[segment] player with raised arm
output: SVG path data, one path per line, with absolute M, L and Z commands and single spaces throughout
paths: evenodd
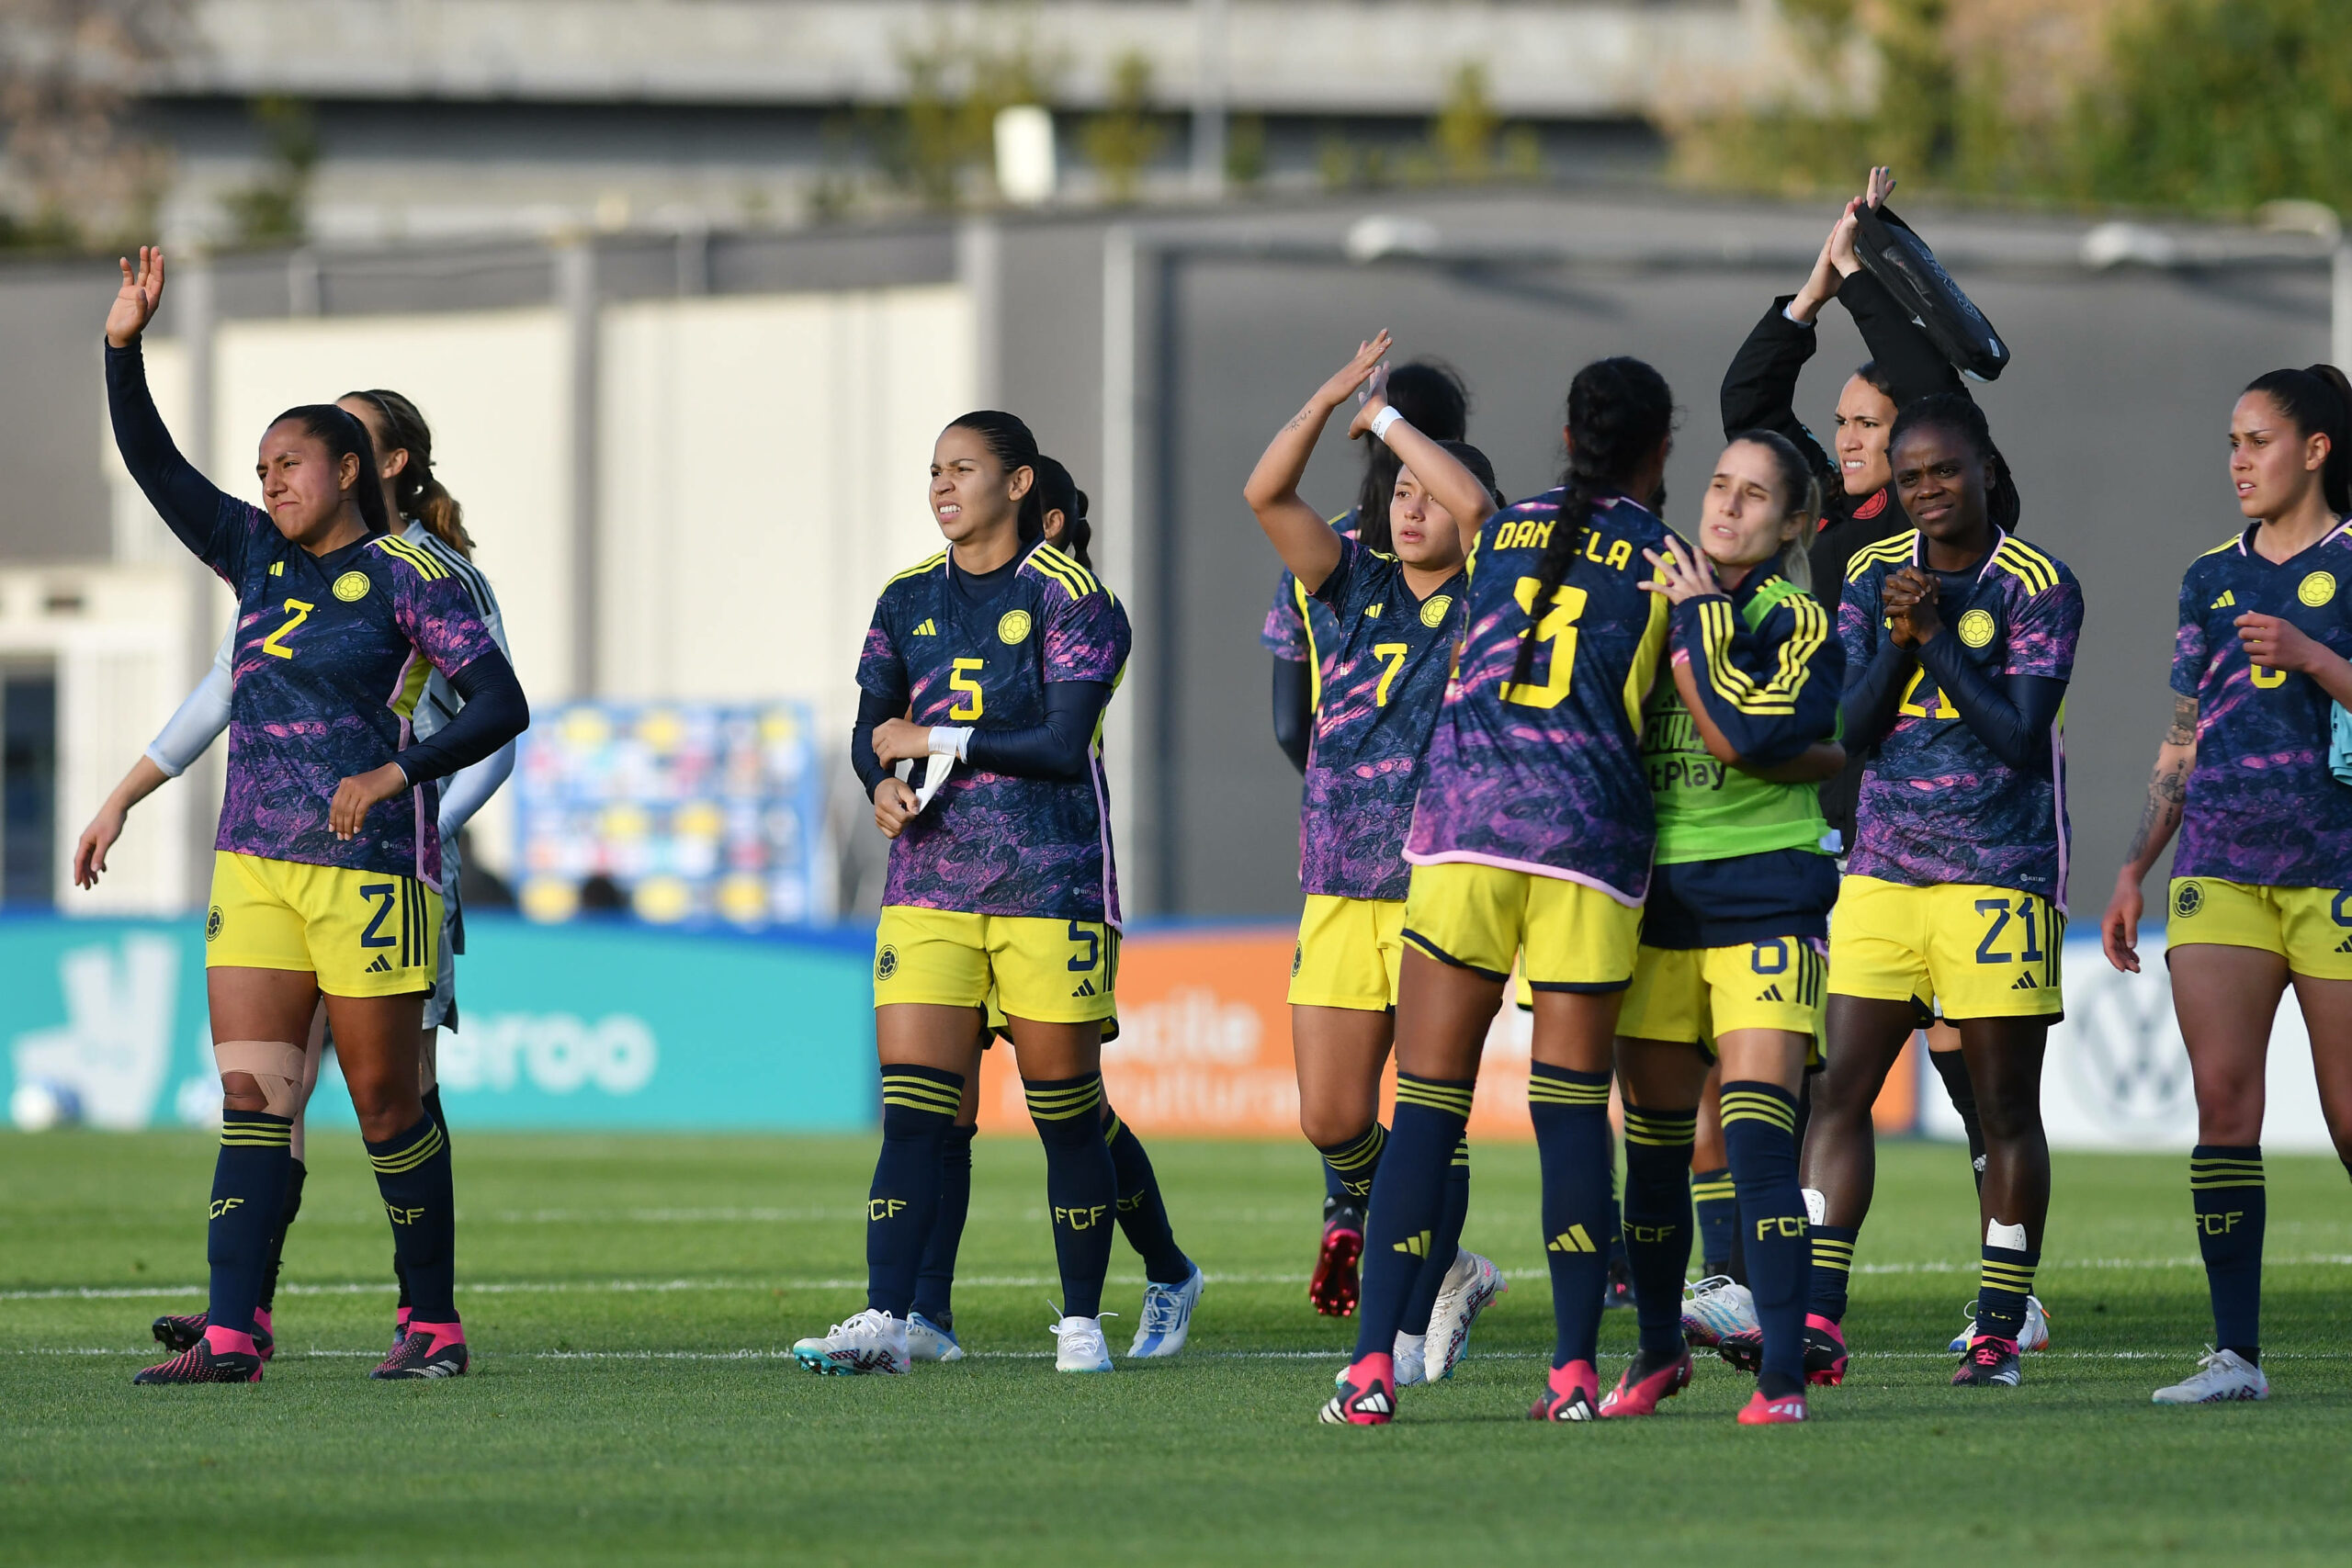
M 1857 554 L 1839 613 L 1847 665 L 1845 744 L 1870 756 L 1857 812 L 1858 832 L 1831 926 L 1826 1069 L 1817 1077 L 1803 1159 L 1805 1185 L 1825 1194 L 1826 1221 L 1815 1226 L 1805 1365 L 1812 1382 L 1840 1382 L 1848 1359 L 1841 1327 L 1855 1242 L 1870 1205 L 1875 1168 L 1871 1107 L 1931 995 L 1959 1030 L 1984 1123 L 1987 1159 L 1980 1197 L 1981 1269 L 1973 1324 L 1954 1383 L 2014 1387 L 2021 1379 L 2018 1352 L 2049 1202 L 2050 1165 L 2039 1107 L 2046 1028 L 2063 1014 L 2061 964 L 2068 841 L 2061 714 L 2083 615 L 2082 592 L 2064 564 L 2016 538 L 2018 488 L 1973 401 L 1936 396 L 1898 414 L 1891 451 L 1899 501 L 1917 528 Z
M 1408 867 L 1402 857 L 1424 753 L 1448 676 L 1466 587 L 1462 563 L 1476 524 L 1459 525 L 1415 475 L 1404 453 L 1382 522 L 1394 547 L 1385 552 L 1335 533 L 1297 494 L 1308 461 L 1329 417 L 1362 388 L 1374 437 L 1428 444 L 1381 395 L 1379 367 L 1391 344 L 1385 332 L 1362 345 L 1272 439 L 1244 488 L 1245 498 L 1293 577 L 1331 620 L 1301 819 L 1300 880 L 1305 897 L 1289 990 L 1302 1129 L 1351 1208 L 1369 1195 L 1387 1134 L 1378 1119 L 1381 1079 L 1391 1044 Z M 1428 1246 L 1395 1346 L 1398 1386 L 1450 1377 L 1478 1314 L 1505 1288 L 1499 1269 L 1457 1247 L 1469 1200 L 1467 1140 L 1455 1148 L 1444 1213 Z M 1317 1305 L 1353 1310 L 1355 1256 L 1327 1223 L 1325 1254 L 1310 1289 Z M 1475 448 L 1453 441 L 1439 444 L 1481 481 L 1488 508 L 1498 505 L 1489 462 Z
M 1144 1264 L 1146 1275 L 1142 1309 L 1129 1356 L 1137 1359 L 1165 1359 L 1182 1352 L 1205 1278 L 1176 1242 L 1161 1190 L 1145 1145 L 1105 1098 L 1100 1116 L 1117 1181 L 1117 1215 L 1121 1232 Z M 909 1352 L 914 1361 L 952 1361 L 965 1355 L 953 1329 L 952 1292 L 956 1258 L 969 1207 L 972 1141 L 976 1134 L 981 1063 L 991 1038 L 1011 1036 L 992 995 L 968 1060 L 956 1122 L 943 1137 L 941 1198 L 924 1248 L 908 1326 Z M 1095 569 L 1091 551 L 1093 532 L 1086 495 L 1058 460 L 1041 454 L 1036 464 L 1044 540 L 1091 573 Z M 1116 1037 L 1115 1017 L 1104 1025 L 1104 1041 Z
M 1762 430 L 1736 438 L 1719 457 L 1703 499 L 1694 553 L 1671 537 L 1653 558 L 1655 585 L 1672 604 L 1672 679 L 1656 683 L 1641 732 L 1658 829 L 1635 973 L 1618 1021 L 1617 1072 L 1625 1098 L 1626 1172 L 1623 1223 L 1640 1328 L 1638 1351 L 1598 1411 L 1605 1418 L 1648 1415 L 1689 1382 L 1691 1370 L 1676 1300 L 1692 1247 L 1691 1145 L 1704 1090 L 1719 1065 L 1721 1121 L 1752 1295 L 1758 1390 L 1738 1420 L 1754 1426 L 1805 1419 L 1803 1328 L 1809 1256 L 1806 1213 L 1797 1179 L 1797 1107 L 1806 1067 L 1819 1064 L 1828 913 L 1838 893 L 1832 838 L 1818 804 L 1819 783 L 1844 764 L 1838 732 L 1844 656 L 1828 613 L 1807 591 L 1808 544 L 1820 504 L 1820 486 L 1793 443 Z
M 413 401 L 394 390 L 346 392 L 336 403 L 368 427 L 389 514 L 403 523 L 402 539 L 434 555 L 464 583 L 500 651 L 511 658 L 495 594 L 472 558 L 472 540 L 458 503 L 433 472 L 431 431 Z M 233 626 L 220 644 L 212 665 L 85 829 L 76 847 L 75 878 L 82 887 L 94 886 L 131 808 L 168 779 L 180 776 L 228 727 L 233 686 L 231 670 L 237 633 Z M 422 1099 L 427 1111 L 448 1137 L 436 1077 L 437 1030 L 456 1022 L 455 961 L 464 945 L 458 895 L 458 834 L 513 772 L 517 742 L 510 741 L 492 755 L 457 773 L 440 792 L 438 828 L 442 842 L 444 909 L 434 992 L 425 1004 L 422 1046 Z M 298 1107 L 290 1142 L 292 1166 L 281 1214 L 271 1233 L 254 1337 L 266 1360 L 273 1351 L 272 1310 L 287 1232 L 299 1213 L 306 1179 L 304 1120 Z M 462 708 L 464 699 L 436 669 L 412 719 L 418 739 L 428 739 Z M 156 1340 L 175 1351 L 187 1349 L 205 1329 L 203 1314 L 166 1314 L 150 1325 Z M 323 1007 L 314 1021 L 300 1100 L 307 1105 L 328 1039 Z M 392 1337 L 397 1349 L 413 1305 L 396 1247 L 394 1266 L 401 1291 Z
M 2208 1404 L 2267 1398 L 2258 1334 L 2267 1197 L 2261 1146 L 2268 1040 L 2280 997 L 2292 985 L 2308 1030 L 2321 1105 L 2340 1158 L 2352 1169 L 2352 387 L 2333 365 L 2273 370 L 2251 382 L 2232 413 L 2229 468 L 2245 527 L 2188 565 L 2181 588 L 2172 681 L 2174 720 L 2159 752 L 2144 813 L 2102 921 L 2105 953 L 2116 968 L 2137 973 L 2143 881 L 2177 829 L 2168 896 L 2165 956 L 2174 1007 L 2191 1066 L 2199 1126 L 2189 1166 L 2190 1201 L 2215 1323 L 2212 1348 L 2191 1376 L 2154 1392 L 2155 1404 Z
M 1618 1007 L 1633 976 L 1656 828 L 1639 744 L 1644 709 L 1666 653 L 1668 601 L 1640 587 L 1668 534 L 1649 507 L 1661 497 L 1673 420 L 1671 391 L 1650 365 L 1621 356 L 1586 365 L 1569 386 L 1563 483 L 1488 517 L 1478 480 L 1434 443 L 1404 451 L 1415 472 L 1459 523 L 1477 522 L 1464 639 L 1430 739 L 1405 857 L 1411 863 L 1396 1023 L 1397 1104 L 1371 1199 L 1356 1354 L 1321 1417 L 1335 1424 L 1385 1425 L 1396 1411 L 1394 1343 L 1418 1269 L 1443 1216 L 1446 1168 L 1467 1120 L 1487 1034 L 1516 959 L 1533 992 L 1529 1099 L 1543 1168 L 1543 1227 L 1552 1273 L 1556 1337 L 1549 1378 L 1531 1414 L 1540 1419 L 1590 1419 L 1600 1399 L 1596 1365 L 1611 1177 L 1608 1105 Z
M 175 1359 L 138 1374 L 148 1384 L 259 1381 L 263 1365 L 253 1334 L 270 1233 L 281 1214 L 311 1027 L 322 996 L 416 1306 L 404 1344 L 371 1375 L 420 1379 L 463 1374 L 469 1359 L 453 1296 L 454 1201 L 447 1140 L 419 1096 L 423 1007 L 434 985 L 442 867 L 435 815 L 436 782 L 496 752 L 527 726 L 527 705 L 512 671 L 457 576 L 392 535 L 367 424 L 334 404 L 296 407 L 269 424 L 257 462 L 266 512 L 221 493 L 175 450 L 147 389 L 139 340 L 164 289 L 164 254 L 143 247 L 107 316 L 106 370 L 115 436 L 128 469 L 171 530 L 239 593 L 229 766 L 207 933 L 209 1001 L 224 1099 L 222 1141 L 209 1213 L 209 1302 L 204 1336 Z M 433 669 L 446 674 L 468 705 L 430 741 L 416 741 L 412 719 Z
M 1046 1159 L 1048 1210 L 1065 1296 L 1054 1331 L 1059 1371 L 1111 1370 L 1099 1316 L 1116 1207 L 1115 1167 L 1102 1133 L 1101 1030 L 1114 1014 L 1120 921 L 1105 782 L 1097 748 L 1102 716 L 1125 662 L 1131 639 L 1125 612 L 1089 570 L 1044 542 L 1035 442 L 1026 425 L 1011 414 L 985 410 L 958 417 L 935 442 L 929 502 L 949 547 L 885 584 L 859 661 L 860 706 L 851 759 L 891 848 L 874 965 L 877 1044 L 883 1077 L 883 1142 L 868 1201 L 866 1308 L 793 1349 L 812 1371 L 902 1373 L 910 1364 L 906 1325 L 941 1194 L 942 1145 L 956 1119 L 979 1014 L 993 993 L 1001 1002 Z

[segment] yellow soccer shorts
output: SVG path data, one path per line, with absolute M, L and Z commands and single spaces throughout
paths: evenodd
M 1820 1066 L 1827 961 L 1826 944 L 1804 937 L 1775 937 L 1747 943 L 1701 949 L 1665 949 L 1643 945 L 1639 950 L 1634 976 L 1621 1011 L 1616 1032 L 1622 1037 L 1698 1044 L 1713 1058 L 1714 1039 L 1739 1030 L 1772 1030 L 1805 1035 L 1812 1039 L 1807 1066 Z
M 1377 1011 L 1393 1010 L 1396 998 L 1406 906 L 1403 900 L 1377 900 L 1323 895 L 1307 895 L 1295 950 L 1288 996 L 1290 1004 Z
M 1414 866 L 1405 910 L 1404 942 L 1430 957 L 1503 981 L 1510 976 L 1515 958 L 1532 989 L 1600 993 L 1624 990 L 1634 977 L 1641 911 L 1583 882 L 1471 863 L 1446 863 Z
M 1865 998 L 1939 1002 L 1942 1017 L 1955 1021 L 1979 1018 L 2061 1016 L 2064 1012 L 2061 965 L 2064 919 L 2049 900 L 2030 893 L 1982 885 L 1906 886 L 1850 874 L 1843 880 L 1831 919 L 1828 992 Z
M 975 914 L 906 906 L 884 906 L 879 916 L 874 968 L 876 1006 L 911 1003 L 989 1009 L 992 990 L 1001 1014 L 1046 1023 L 1099 1021 L 1114 1017 L 1119 933 L 1102 921 Z
M 322 993 L 345 997 L 378 997 L 432 991 L 435 982 L 443 914 L 443 897 L 419 879 L 377 872 L 297 863 L 218 851 L 206 927 L 207 967 L 243 967 L 311 972 Z
M 2256 886 L 2209 878 L 2176 878 L 2170 883 L 2166 941 L 2168 949 L 2199 943 L 2255 948 L 2281 955 L 2292 973 L 2327 980 L 2352 980 L 2352 889 Z

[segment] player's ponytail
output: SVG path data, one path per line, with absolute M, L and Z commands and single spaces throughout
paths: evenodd
M 2330 451 L 2321 471 L 2324 496 L 2331 512 L 2341 516 L 2352 512 L 2352 385 L 2342 369 L 2324 362 L 2301 369 L 2283 368 L 2262 375 L 2245 388 L 2247 393 L 2260 392 L 2269 397 L 2306 438 L 2317 434 L 2328 437 Z
M 1558 517 L 1535 570 L 1537 587 L 1530 602 L 1530 633 L 1521 643 L 1510 684 L 1528 684 L 1536 640 L 1531 632 L 1548 612 L 1554 596 L 1584 550 L 1592 511 L 1599 502 L 1623 493 L 1635 474 L 1671 435 L 1674 414 L 1671 392 L 1660 373 L 1645 362 L 1627 355 L 1592 361 L 1577 372 L 1568 390 L 1566 415 L 1568 452 Z
M 1965 393 L 1945 392 L 1925 397 L 1899 411 L 1890 434 L 1889 453 L 1913 428 L 1934 427 L 1961 435 L 1990 469 L 1986 505 L 1988 520 L 2005 533 L 2016 534 L 2021 515 L 2021 497 L 2011 468 L 1991 437 L 1988 422 L 1981 407 Z
M 1091 525 L 1087 514 L 1090 502 L 1085 492 L 1079 489 L 1066 467 L 1049 456 L 1039 457 L 1035 487 L 1040 495 L 1041 513 L 1060 513 L 1064 520 L 1062 536 L 1055 547 L 1092 571 L 1091 554 Z
M 1799 525 L 1779 553 L 1776 563 L 1778 571 L 1797 586 L 1811 592 L 1812 579 L 1807 546 L 1822 516 L 1823 494 L 1820 477 L 1790 439 L 1771 430 L 1752 429 L 1733 437 L 1732 445 L 1751 444 L 1763 447 L 1773 459 L 1782 504 L 1781 521 L 1796 520 Z
M 1461 374 L 1440 360 L 1418 359 L 1393 368 L 1385 392 L 1388 401 L 1417 430 L 1441 443 L 1464 439 L 1470 400 Z M 1389 509 L 1402 461 L 1382 441 L 1369 442 L 1354 513 L 1359 541 L 1367 547 L 1387 554 L 1394 551 Z
M 351 494 L 370 534 L 391 532 L 374 445 L 364 422 L 334 403 L 300 405 L 283 412 L 270 424 L 294 423 L 324 445 L 332 463 L 338 465 L 345 456 L 357 459 L 357 476 Z
M 977 433 L 1000 463 L 1008 484 L 1018 470 L 1027 468 L 1033 476 L 1030 486 L 1018 503 L 1017 526 L 1020 547 L 1025 551 L 1043 540 L 1045 507 L 1040 491 L 1041 455 L 1032 431 L 1020 418 L 1003 411 L 973 411 L 952 421 L 948 428 L 964 428 Z
M 462 507 L 435 475 L 431 429 L 413 400 L 386 388 L 349 392 L 345 398 L 362 400 L 377 410 L 384 424 L 386 451 L 406 450 L 409 460 L 393 480 L 396 502 L 401 516 L 421 522 L 435 537 L 470 560 L 474 543 L 463 522 Z

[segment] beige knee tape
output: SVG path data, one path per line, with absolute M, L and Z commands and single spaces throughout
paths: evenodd
M 236 1041 L 215 1043 L 216 1066 L 224 1077 L 231 1073 L 243 1073 L 256 1079 L 268 1114 L 290 1119 L 300 1114 L 307 1097 L 305 1058 L 307 1054 L 302 1045 L 278 1042 Z

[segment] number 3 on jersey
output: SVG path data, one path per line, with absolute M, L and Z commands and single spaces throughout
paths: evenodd
M 1551 646 L 1547 678 L 1542 685 L 1504 683 L 1500 696 L 1507 703 L 1544 709 L 1556 707 L 1571 689 L 1578 635 L 1575 627 L 1587 604 L 1589 594 L 1582 589 L 1564 584 L 1555 589 L 1550 608 L 1526 635 Z M 1536 616 L 1535 596 L 1542 584 L 1536 577 L 1522 577 L 1517 581 L 1513 595 L 1521 609 L 1532 618 Z

